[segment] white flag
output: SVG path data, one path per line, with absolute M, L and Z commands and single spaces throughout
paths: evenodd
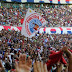
M 30 38 L 34 36 L 37 31 L 43 26 L 46 24 L 46 20 L 38 14 L 31 9 L 29 8 L 25 17 L 22 28 L 21 33 L 23 35 Z

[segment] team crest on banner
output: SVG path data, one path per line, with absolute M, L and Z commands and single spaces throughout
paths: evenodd
M 43 26 L 46 24 L 46 20 L 38 14 L 31 9 L 29 8 L 25 17 L 22 28 L 21 33 L 23 35 L 30 38 L 34 36 L 37 31 Z

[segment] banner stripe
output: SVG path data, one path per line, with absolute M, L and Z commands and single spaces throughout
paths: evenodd
M 11 2 L 11 0 L 6 0 L 7 2 Z
M 21 0 L 22 3 L 27 2 L 27 0 Z
M 57 4 L 58 2 L 58 0 L 52 0 L 52 2 Z
M 4 0 L 2 1 L 12 2 L 16 1 L 14 2 L 20 2 L 25 3 L 26 2 L 31 3 L 29 2 L 34 3 L 48 3 L 61 4 L 72 4 L 72 0 Z

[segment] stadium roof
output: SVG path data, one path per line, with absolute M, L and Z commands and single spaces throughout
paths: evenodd
M 16 1 L 14 2 L 26 3 L 47 3 L 60 4 L 72 4 L 72 0 L 1 0 L 4 1 L 9 2 L 13 2 Z

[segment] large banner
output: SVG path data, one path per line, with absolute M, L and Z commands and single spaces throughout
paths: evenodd
M 39 33 L 43 33 L 54 34 L 72 34 L 72 27 L 48 27 L 44 28 L 40 28 L 39 30 Z M 21 31 L 22 27 L 18 27 L 10 26 L 0 26 L 0 31 L 3 29 L 11 31 L 11 30 L 20 31 Z
M 13 30 L 20 32 L 22 28 L 23 27 L 19 27 L 9 26 L 0 26 L 0 31 L 3 29 L 10 31 Z
M 22 28 L 21 33 L 23 35 L 30 38 L 34 36 L 37 31 L 43 26 L 46 24 L 46 20 L 38 14 L 31 9 L 29 8 L 25 17 Z
M 61 4 L 72 4 L 72 0 L 4 0 L 2 1 L 12 2 L 16 1 L 15 2 L 28 3 L 48 3 Z
M 39 31 L 39 33 L 45 33 L 43 32 L 50 34 L 72 34 L 72 27 L 48 27 L 46 28 L 41 28 Z

